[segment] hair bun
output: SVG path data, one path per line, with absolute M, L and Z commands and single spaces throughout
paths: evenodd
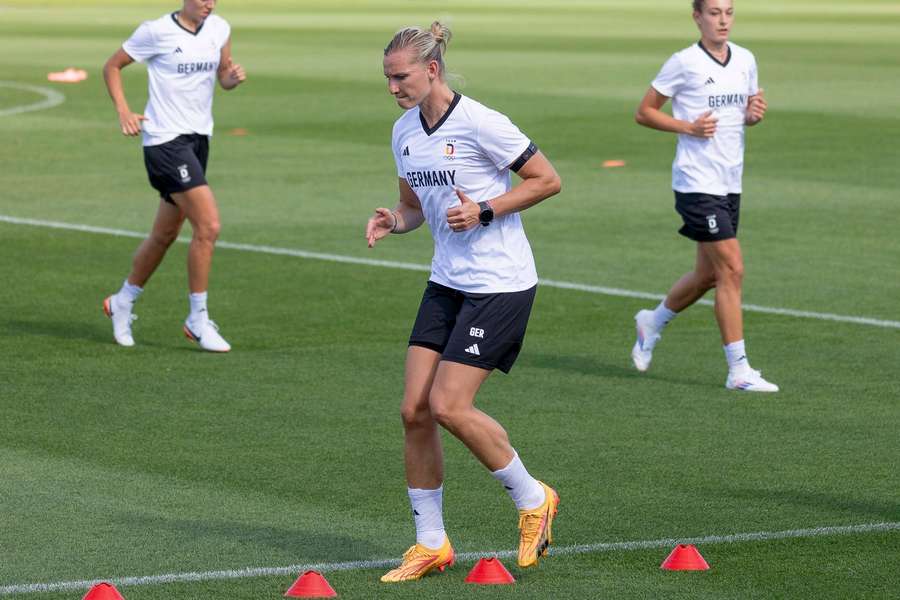
M 451 35 L 450 29 L 445 25 L 438 21 L 435 21 L 431 24 L 430 31 L 435 41 L 443 44 L 445 48 L 450 41 Z

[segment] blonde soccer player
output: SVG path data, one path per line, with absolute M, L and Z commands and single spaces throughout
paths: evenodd
M 214 247 L 220 228 L 218 205 L 205 177 L 209 148 L 209 139 L 213 132 L 212 104 L 216 80 L 224 90 L 234 89 L 247 78 L 243 68 L 232 61 L 229 23 L 213 13 L 217 0 L 184 0 L 181 9 L 141 24 L 104 65 L 104 79 L 118 114 L 122 133 L 127 136 L 142 135 L 144 161 L 150 183 L 160 194 L 160 202 L 151 232 L 134 254 L 131 271 L 119 291 L 103 301 L 104 312 L 112 320 L 114 340 L 122 346 L 134 346 L 132 333 L 133 305 L 177 236 L 185 219 L 191 223 L 192 235 L 188 256 L 189 314 L 183 326 L 183 333 L 205 351 L 226 352 L 231 348 L 207 312 L 207 290 Z M 149 81 L 149 99 L 143 114 L 135 113 L 129 108 L 123 89 L 121 70 L 136 61 L 146 63 Z
M 386 236 L 408 233 L 427 222 L 435 243 L 431 272 L 409 340 L 401 415 L 404 428 L 406 480 L 416 528 L 416 542 L 403 556 L 402 564 L 381 577 L 385 583 L 412 580 L 452 564 L 455 555 L 444 528 L 442 512 L 443 466 L 440 426 L 458 438 L 506 489 L 519 511 L 519 566 L 534 566 L 552 541 L 552 524 L 560 500 L 555 490 L 531 476 L 499 423 L 473 405 L 480 386 L 495 369 L 508 373 L 521 349 L 538 281 L 531 251 L 519 213 L 560 191 L 560 179 L 549 161 L 507 117 L 451 89 L 446 82 L 444 57 L 451 32 L 437 21 L 428 30 L 410 26 L 397 32 L 384 51 L 383 67 L 389 91 L 404 112 L 393 127 L 392 148 L 399 179 L 399 201 L 393 209 L 378 208 L 368 222 L 365 234 L 370 247 Z M 511 170 L 523 181 L 512 187 Z
M 760 372 L 751 368 L 745 348 L 741 302 L 744 267 L 741 250 L 737 237 L 742 187 L 745 127 L 759 125 L 768 107 L 762 89 L 758 85 L 757 62 L 750 51 L 729 41 L 734 19 L 733 0 L 693 0 L 693 18 L 700 31 L 700 41 L 676 53 L 666 62 L 646 93 L 636 113 L 636 122 L 647 127 L 678 134 L 677 148 L 672 170 L 676 209 L 684 221 L 679 233 L 697 243 L 695 267 L 675 283 L 664 300 L 654 310 L 641 310 L 635 315 L 637 338 L 631 354 L 638 371 L 646 371 L 650 365 L 653 351 L 666 325 L 710 290 L 715 288 L 715 311 L 728 367 L 726 388 L 754 392 L 778 392 L 778 386 L 764 379 Z M 660 110 L 671 99 L 672 117 Z

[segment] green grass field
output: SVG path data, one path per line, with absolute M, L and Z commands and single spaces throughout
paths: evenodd
M 528 572 L 503 559 L 519 582 L 489 589 L 462 583 L 474 559 L 415 583 L 387 587 L 367 562 L 398 558 L 414 538 L 402 469 L 402 430 L 398 414 L 405 344 L 428 273 L 222 248 L 216 254 L 209 308 L 235 350 L 222 356 L 199 353 L 179 332 L 186 312 L 185 244 L 176 244 L 137 306 L 136 348 L 117 348 L 99 303 L 122 283 L 138 239 L 10 222 L 10 217 L 146 232 L 158 203 L 146 180 L 138 141 L 123 138 L 102 82 L 101 65 L 141 21 L 179 7 L 176 0 L 0 0 L 0 435 L 0 597 L 80 599 L 88 584 L 31 589 L 28 585 L 201 572 L 200 581 L 122 583 L 126 599 L 280 598 L 298 571 L 229 579 L 223 572 L 318 564 L 343 598 L 886 598 L 900 590 L 900 362 L 900 244 L 897 240 L 900 8 L 895 1 L 741 0 L 733 40 L 755 51 L 770 105 L 767 121 L 749 132 L 741 236 L 746 264 L 745 301 L 757 306 L 875 319 L 876 325 L 755 312 L 745 314 L 749 357 L 783 391 L 762 398 L 724 390 L 726 370 L 711 308 L 694 306 L 668 329 L 650 372 L 641 376 L 630 365 L 634 313 L 653 301 L 545 286 L 538 293 L 524 350 L 511 376 L 493 375 L 478 404 L 504 424 L 531 472 L 556 486 L 563 500 L 554 530 L 559 553 Z M 431 239 L 425 230 L 366 248 L 362 232 L 371 210 L 397 198 L 389 132 L 399 110 L 385 91 L 380 52 L 397 28 L 446 17 L 455 33 L 447 58 L 461 91 L 507 114 L 538 143 L 563 176 L 563 193 L 523 215 L 542 278 L 660 294 L 692 264 L 693 246 L 680 237 L 669 184 L 674 137 L 635 126 L 632 111 L 666 57 L 697 39 L 687 0 L 459 0 L 455 2 L 222 0 L 217 11 L 232 23 L 234 54 L 250 75 L 245 87 L 217 95 L 209 177 L 222 211 L 222 241 L 425 265 L 431 258 Z M 445 523 L 458 552 L 486 555 L 515 548 L 517 515 L 502 489 L 456 439 L 446 436 Z M 639 542 L 816 528 L 814 532 L 700 542 L 709 573 L 668 573 L 658 568 L 672 546 Z M 124 71 L 131 108 L 141 110 L 147 94 L 144 67 Z M 78 85 L 48 84 L 45 74 L 70 66 L 85 68 L 91 77 Z M 15 112 L 44 98 L 23 84 L 62 92 L 66 102 L 43 111 Z M 624 169 L 601 169 L 606 159 L 627 160 Z M 828 534 L 826 527 L 885 525 Z

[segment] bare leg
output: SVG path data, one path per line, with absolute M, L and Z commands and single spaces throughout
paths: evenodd
M 184 213 L 176 206 L 161 200 L 151 233 L 139 246 L 133 258 L 132 270 L 128 277 L 128 282 L 133 285 L 144 287 L 163 259 L 168 249 L 178 236 L 185 217 Z
M 665 300 L 665 306 L 676 313 L 681 312 L 696 302 L 710 289 L 716 286 L 716 276 L 712 263 L 703 251 L 702 245 L 698 243 L 694 270 L 681 277 L 670 290 Z
M 219 213 L 215 199 L 209 186 L 205 185 L 193 188 L 184 192 L 171 194 L 173 199 L 191 224 L 193 231 L 188 258 L 188 270 L 189 286 L 191 293 L 199 293 L 207 291 L 214 247 L 220 231 Z
M 432 414 L 437 422 L 465 444 L 484 466 L 493 472 L 504 468 L 511 462 L 515 454 L 504 428 L 488 415 L 474 407 L 475 395 L 482 384 L 490 374 L 490 371 L 463 364 L 441 360 L 436 371 L 429 400 Z
M 429 404 L 429 395 L 441 357 L 439 353 L 429 349 L 417 346 L 410 346 L 407 353 L 404 396 L 401 412 L 405 434 L 405 464 L 408 487 L 422 489 L 437 489 L 443 484 L 443 461 L 440 434 Z
M 700 248 L 712 266 L 715 273 L 716 287 L 715 312 L 722 338 L 723 344 L 727 345 L 743 339 L 742 311 L 741 305 L 742 299 L 742 283 L 744 270 L 741 249 L 737 238 L 727 240 L 700 243 Z

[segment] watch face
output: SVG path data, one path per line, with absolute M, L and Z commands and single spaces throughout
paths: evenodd
M 494 217 L 494 213 L 491 207 L 485 202 L 480 202 L 479 204 L 481 211 L 479 216 L 480 222 L 484 225 L 486 225 L 492 221 Z

